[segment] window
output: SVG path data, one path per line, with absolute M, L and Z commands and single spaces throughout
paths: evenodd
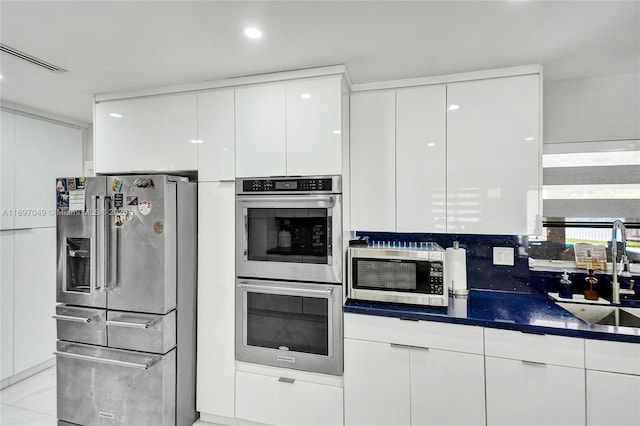
M 640 263 L 640 140 L 626 140 L 622 141 L 581 142 L 544 145 L 543 164 L 543 236 L 530 239 L 530 256 L 535 259 L 560 260 L 574 261 L 573 246 L 577 243 L 588 243 L 606 246 L 609 262 L 611 257 L 612 222 L 617 219 L 622 220 L 626 227 L 627 250 L 631 262 Z M 621 237 L 618 233 L 618 261 L 622 253 Z

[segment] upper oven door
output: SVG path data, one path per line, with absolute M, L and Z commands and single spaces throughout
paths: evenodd
M 336 283 L 342 283 L 342 215 L 341 194 L 323 194 L 319 195 L 239 195 L 236 200 L 236 269 L 238 277 L 246 277 Z

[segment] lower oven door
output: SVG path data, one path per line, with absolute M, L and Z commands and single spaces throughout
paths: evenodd
M 341 375 L 343 371 L 343 348 L 342 287 L 338 285 L 238 279 L 236 290 L 236 360 L 335 375 Z
M 151 426 L 164 426 L 175 425 L 175 392 L 176 386 L 175 349 L 164 355 L 157 355 L 58 341 L 56 354 L 57 358 L 57 415 L 62 424 L 68 423 L 86 426 L 122 425 Z

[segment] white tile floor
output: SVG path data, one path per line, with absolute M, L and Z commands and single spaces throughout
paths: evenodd
M 55 366 L 47 369 L 40 373 L 6 388 L 0 391 L 0 426 L 57 426 L 56 411 L 56 371 Z

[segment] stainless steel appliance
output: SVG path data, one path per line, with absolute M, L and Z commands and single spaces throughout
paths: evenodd
M 448 289 L 446 283 L 447 268 L 445 258 L 445 251 L 436 243 L 424 243 L 423 247 L 415 248 L 373 247 L 349 247 L 349 256 L 350 277 L 348 293 L 350 298 L 365 300 L 424 305 L 443 306 L 448 306 Z
M 299 177 L 238 179 L 236 203 L 236 273 L 238 277 L 236 284 L 236 360 L 316 372 L 341 375 L 343 370 L 342 273 L 342 209 L 341 180 L 339 176 L 322 177 Z
M 342 283 L 342 207 L 341 180 L 339 176 L 323 177 L 244 179 L 237 179 L 236 216 L 236 274 L 242 277 Z
M 341 285 L 261 280 L 238 279 L 236 290 L 236 356 L 238 360 L 281 367 L 338 375 L 343 373 L 343 352 L 342 289 Z
M 60 425 L 125 425 L 184 426 L 193 424 L 197 416 L 195 409 L 196 256 L 197 244 L 196 221 L 197 216 L 196 185 L 185 178 L 162 175 L 141 175 L 57 179 L 57 303 L 55 318 L 57 322 L 57 413 Z

